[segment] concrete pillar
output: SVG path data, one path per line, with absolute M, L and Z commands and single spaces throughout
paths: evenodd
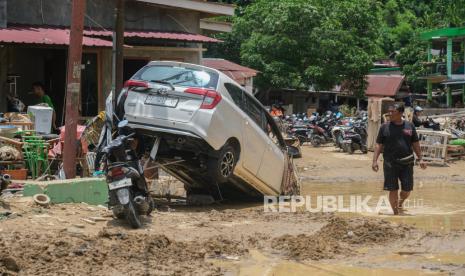
M 447 40 L 447 64 L 446 62 L 447 70 L 447 74 L 448 78 L 451 78 L 452 72 L 452 40 L 453 39 L 449 38 Z
M 453 106 L 452 99 L 452 88 L 449 86 L 448 85 L 447 92 L 447 107 L 451 108 Z
M 427 102 L 430 103 L 432 102 L 432 84 L 430 80 L 427 80 Z M 431 53 L 432 43 L 431 41 L 428 41 L 427 58 L 428 58 L 427 61 L 430 62 L 431 62 L 432 57 Z
M 448 38 L 447 41 L 447 77 L 450 79 L 452 75 L 452 38 Z M 452 102 L 451 87 L 449 86 L 447 90 L 447 105 L 448 107 L 452 107 Z
M 464 74 L 463 72 L 464 76 L 462 77 L 465 77 L 465 40 L 463 41 L 462 42 L 462 46 L 461 48 L 464 54 Z M 462 103 L 464 103 L 465 105 L 465 84 L 463 85 L 462 86 Z
M 430 41 L 428 41 L 427 57 L 427 61 L 430 62 L 431 62 L 432 57 L 431 54 L 432 42 Z
M 430 103 L 431 103 L 433 99 L 432 94 L 432 85 L 431 80 L 427 80 L 427 102 Z

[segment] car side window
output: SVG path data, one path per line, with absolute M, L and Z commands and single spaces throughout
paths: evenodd
M 243 93 L 242 89 L 230 83 L 225 83 L 224 85 L 231 97 L 235 104 L 239 107 L 245 112 L 244 108 Z
M 246 112 L 252 120 L 254 120 L 261 129 L 266 133 L 268 132 L 267 128 L 267 124 L 264 111 L 262 107 L 250 96 L 245 93 L 244 94 L 245 106 Z
M 259 127 L 266 133 L 268 132 L 266 119 L 263 108 L 253 100 L 254 99 L 250 96 L 240 88 L 233 84 L 229 83 L 224 83 L 225 87 L 229 93 L 235 104 L 243 110 L 252 120 L 256 122 Z

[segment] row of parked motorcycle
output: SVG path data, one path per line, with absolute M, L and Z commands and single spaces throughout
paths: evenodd
M 367 112 L 360 112 L 357 116 L 344 118 L 340 112 L 333 112 L 329 111 L 321 115 L 315 112 L 309 118 L 305 113 L 301 114 L 294 114 L 283 118 L 283 131 L 286 132 L 287 136 L 297 138 L 301 145 L 308 143 L 315 147 L 325 144 L 332 143 L 343 151 L 351 154 L 356 151 L 360 151 L 367 154 Z

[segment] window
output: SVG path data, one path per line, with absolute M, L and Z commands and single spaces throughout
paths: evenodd
M 229 83 L 224 83 L 225 87 L 228 91 L 231 97 L 235 104 L 243 110 L 265 133 L 268 133 L 268 125 L 266 121 L 265 112 L 262 106 L 251 96 L 246 92 L 237 86 L 233 84 Z
M 267 124 L 264 112 L 264 109 L 250 96 L 246 94 L 248 93 L 243 93 L 245 101 L 245 106 L 246 112 L 252 120 L 256 122 L 259 127 L 266 133 L 268 132 L 267 128 Z
M 184 67 L 164 65 L 149 65 L 144 67 L 136 73 L 132 78 L 138 80 L 151 81 L 156 80 L 161 81 L 165 81 L 175 86 L 191 87 L 195 87 L 211 89 L 216 89 L 218 82 L 218 74 L 208 71 L 204 71 L 199 69 Z
M 244 108 L 243 95 L 243 90 L 236 86 L 230 83 L 225 83 L 224 85 L 231 97 L 235 104 L 239 107 L 245 112 Z

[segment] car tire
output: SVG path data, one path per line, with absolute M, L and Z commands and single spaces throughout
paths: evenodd
M 238 159 L 238 154 L 236 150 L 233 146 L 227 144 L 220 150 L 217 158 L 210 158 L 208 166 L 209 168 L 209 173 L 213 180 L 219 183 L 223 183 L 228 181 L 231 176 L 233 175 L 234 169 Z

